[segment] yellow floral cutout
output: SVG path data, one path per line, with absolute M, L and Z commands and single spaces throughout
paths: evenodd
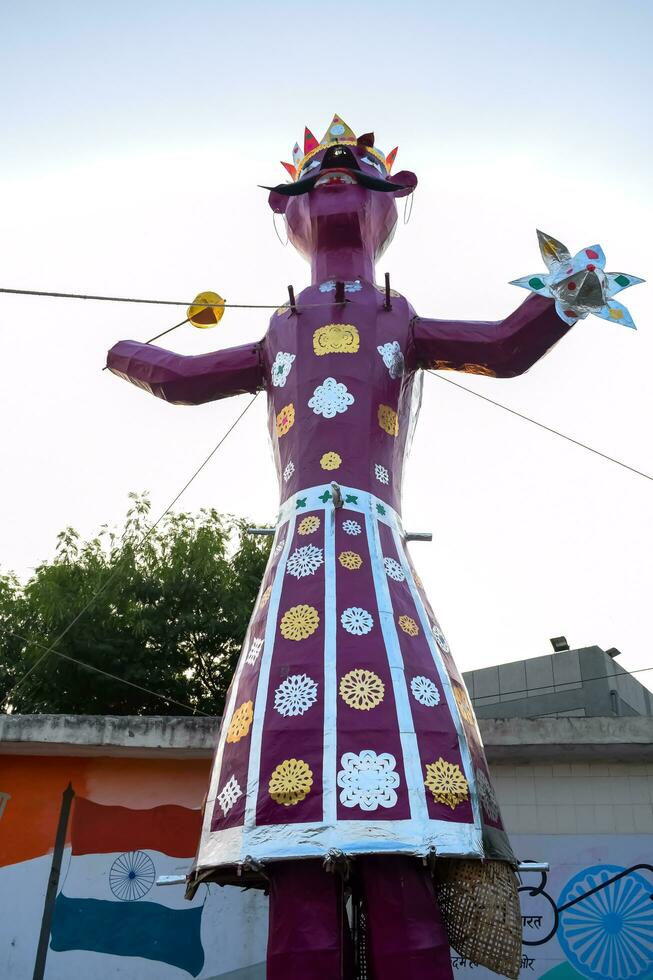
M 359 349 L 360 342 L 357 327 L 351 324 L 328 324 L 317 329 L 313 336 L 313 347 L 316 355 L 321 356 L 332 353 L 356 353 Z
M 401 629 L 408 635 L 413 637 L 419 635 L 419 628 L 414 619 L 406 615 L 399 616 L 398 622 Z
M 269 600 L 271 593 L 272 589 L 272 585 L 269 585 L 262 594 L 260 602 L 260 609 L 265 608 Z
M 340 553 L 338 560 L 343 567 L 349 570 L 357 570 L 361 568 L 363 561 L 360 555 L 353 551 L 344 551 Z
M 248 734 L 253 720 L 253 702 L 250 700 L 243 703 L 240 707 L 235 710 L 228 729 L 226 741 L 229 743 L 233 743 L 237 742 Z
M 464 720 L 473 725 L 475 722 L 475 717 L 466 692 L 460 687 L 454 684 L 452 686 L 456 702 L 461 715 Z
M 379 405 L 378 410 L 378 422 L 380 427 L 391 436 L 396 437 L 399 431 L 397 414 L 393 409 L 386 405 Z
M 295 418 L 295 411 L 294 406 L 291 402 L 289 405 L 283 407 L 276 416 L 276 427 L 277 435 L 280 437 L 286 434 L 294 424 Z
M 385 688 L 383 681 L 374 672 L 364 669 L 353 669 L 341 678 L 339 689 L 340 695 L 347 705 L 358 710 L 366 711 L 376 707 L 383 700 Z
M 435 762 L 426 765 L 427 776 L 425 780 L 425 786 L 432 791 L 434 802 L 446 804 L 453 810 L 458 805 L 469 797 L 468 782 L 457 764 L 449 763 L 441 757 Z
M 286 639 L 298 641 L 305 639 L 314 633 L 319 625 L 319 615 L 317 609 L 309 605 L 303 604 L 289 608 L 281 620 L 280 629 L 282 636 Z
M 302 520 L 298 526 L 298 533 L 301 535 L 307 535 L 316 531 L 320 526 L 320 518 L 312 515 L 304 518 Z
M 342 457 L 336 452 L 330 451 L 322 455 L 320 462 L 320 466 L 325 470 L 334 470 L 339 468 L 342 462 Z
M 306 762 L 292 758 L 285 760 L 277 766 L 270 777 L 268 789 L 271 797 L 276 803 L 286 806 L 292 806 L 300 802 L 308 795 L 313 783 L 313 773 Z

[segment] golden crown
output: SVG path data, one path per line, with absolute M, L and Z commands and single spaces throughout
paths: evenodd
M 353 131 L 338 115 L 335 115 L 321 141 L 318 141 L 308 127 L 305 128 L 303 151 L 297 142 L 293 149 L 293 164 L 282 161 L 282 165 L 294 180 L 298 180 L 302 170 L 306 164 L 315 154 L 335 144 L 363 147 L 381 163 L 389 175 L 399 148 L 395 147 L 387 156 L 383 152 L 374 146 L 374 133 L 367 133 L 357 138 Z

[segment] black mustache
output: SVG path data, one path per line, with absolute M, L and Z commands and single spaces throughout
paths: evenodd
M 265 185 L 258 185 L 265 189 L 278 193 L 285 196 L 299 196 L 312 190 L 321 175 L 318 173 L 313 176 L 303 178 L 292 183 L 283 183 L 273 187 L 269 187 Z M 383 192 L 393 192 L 397 190 L 405 189 L 405 185 L 397 184 L 381 178 L 374 177 L 358 170 L 352 172 L 355 176 L 357 182 L 368 189 Z

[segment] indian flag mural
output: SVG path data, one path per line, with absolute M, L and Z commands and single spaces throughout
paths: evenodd
M 71 848 L 68 867 L 64 865 L 60 890 L 55 902 L 50 948 L 57 951 L 83 950 L 122 957 L 140 957 L 177 967 L 194 977 L 201 973 L 204 963 L 201 923 L 205 894 L 198 894 L 192 902 L 185 901 L 183 887 L 162 887 L 155 885 L 158 876 L 186 874 L 195 852 L 200 830 L 201 812 L 170 804 L 142 810 L 102 805 L 76 797 L 71 822 Z
M 158 887 L 153 881 L 161 874 L 186 874 L 194 856 L 199 827 L 199 813 L 209 773 L 210 759 L 93 755 L 4 755 L 0 764 L 0 812 L 0 863 L 0 978 L 17 980 L 190 980 L 264 980 L 267 933 L 267 897 L 259 890 L 201 885 L 192 904 L 183 899 L 184 886 Z

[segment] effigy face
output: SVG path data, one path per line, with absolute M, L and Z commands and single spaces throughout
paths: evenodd
M 321 249 L 328 250 L 335 248 L 365 249 L 372 261 L 379 258 L 391 240 L 397 220 L 396 198 L 411 193 L 417 182 L 415 175 L 405 170 L 392 178 L 374 155 L 373 147 L 336 145 L 315 152 L 304 164 L 295 185 L 280 185 L 271 192 L 269 202 L 273 212 L 285 215 L 290 240 L 303 256 L 310 259 Z

